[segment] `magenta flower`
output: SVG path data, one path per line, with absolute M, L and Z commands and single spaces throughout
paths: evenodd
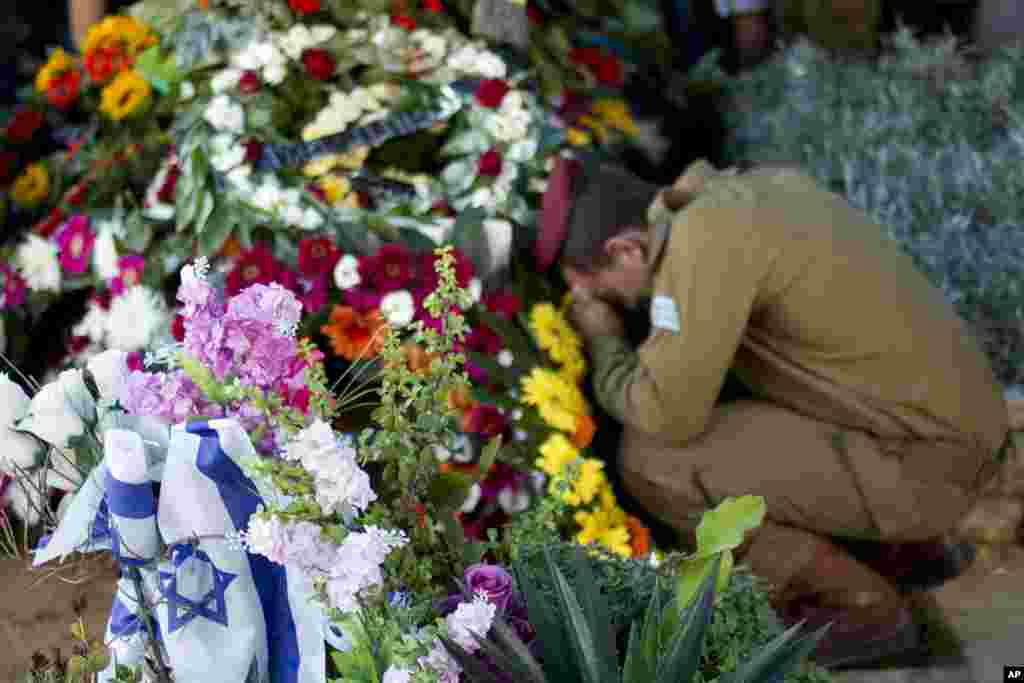
M 62 267 L 66 272 L 74 274 L 82 274 L 87 270 L 96 236 L 95 232 L 91 230 L 89 218 L 80 214 L 76 214 L 67 221 L 57 235 L 57 240 L 60 251 L 59 261 Z
M 499 565 L 475 564 L 466 569 L 464 576 L 467 590 L 474 595 L 482 592 L 487 600 L 496 606 L 499 614 L 504 614 L 513 593 L 513 579 L 510 573 Z
M 310 314 L 317 314 L 328 302 L 328 281 L 326 276 L 321 276 L 311 280 L 301 278 L 298 283 L 303 309 Z
M 400 244 L 385 244 L 378 250 L 377 254 L 371 257 L 364 257 L 359 260 L 359 273 L 363 282 L 369 283 L 378 293 L 385 294 L 405 288 L 413 277 L 413 256 L 407 248 Z
M 145 258 L 140 255 L 131 254 L 120 257 L 118 263 L 120 274 L 110 282 L 111 293 L 115 296 L 119 296 L 128 289 L 140 283 L 143 275 L 145 264 Z

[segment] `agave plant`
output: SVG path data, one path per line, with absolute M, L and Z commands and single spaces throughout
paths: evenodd
M 700 669 L 705 633 L 713 615 L 715 590 L 722 559 L 716 557 L 709 575 L 704 580 L 697 599 L 680 609 L 678 600 L 664 600 L 664 590 L 655 589 L 643 619 L 632 624 L 625 658 L 621 665 L 607 599 L 596 583 L 581 550 L 575 558 L 574 588 L 556 565 L 549 550 L 544 551 L 545 573 L 555 587 L 556 600 L 547 599 L 520 565 L 516 572 L 541 649 L 539 662 L 509 626 L 496 620 L 488 639 L 480 639 L 481 652 L 488 662 L 470 653 L 448 638 L 443 642 L 462 667 L 467 680 L 482 683 L 586 683 L 692 683 Z M 777 637 L 745 663 L 717 678 L 717 683 L 780 683 L 814 648 L 829 626 L 798 638 L 801 622 Z

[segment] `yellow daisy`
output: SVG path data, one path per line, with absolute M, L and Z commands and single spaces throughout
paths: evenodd
M 578 386 L 566 380 L 556 372 L 542 368 L 534 368 L 529 375 L 522 380 L 523 400 L 526 404 L 536 407 L 542 419 L 551 426 L 564 432 L 575 433 L 577 426 L 577 417 L 586 414 L 587 407 L 586 401 Z
M 150 84 L 138 71 L 132 69 L 119 73 L 111 83 L 102 89 L 100 110 L 110 117 L 113 121 L 118 121 L 135 114 L 142 110 L 149 101 L 152 91 Z
M 111 15 L 90 27 L 87 33 L 83 51 L 87 54 L 97 49 L 122 45 L 130 56 L 134 56 L 157 42 L 157 37 L 154 31 L 146 24 L 132 17 L 125 15 Z
M 578 351 L 569 355 L 562 361 L 562 365 L 559 372 L 561 376 L 571 383 L 579 385 L 586 373 L 587 369 L 587 364 L 583 354 Z
M 595 459 L 585 459 L 580 466 L 571 490 L 563 494 L 563 500 L 567 503 L 574 506 L 586 505 L 592 502 L 598 494 L 608 483 L 603 470 L 605 462 Z
M 611 511 L 599 509 L 592 512 L 578 511 L 573 518 L 581 528 L 575 539 L 582 545 L 587 545 L 595 543 L 622 557 L 629 557 L 633 554 L 629 541 L 629 534 L 627 528 L 617 521 Z
M 39 163 L 35 163 L 28 166 L 14 182 L 12 189 L 12 197 L 19 204 L 26 206 L 34 206 L 47 197 L 50 187 L 48 174 L 45 167 Z
M 541 455 L 535 462 L 536 466 L 550 476 L 555 477 L 561 476 L 569 465 L 577 461 L 579 457 L 579 451 L 569 440 L 566 436 L 560 433 L 554 433 L 538 448 Z
M 64 72 L 74 67 L 76 63 L 74 59 L 66 52 L 61 48 L 56 48 L 47 61 L 40 69 L 37 73 L 35 81 L 35 88 L 40 93 L 45 93 L 48 89 L 52 80 Z
M 541 349 L 549 353 L 553 360 L 558 363 L 563 363 L 567 360 L 580 355 L 582 344 L 581 340 L 568 322 L 558 309 L 551 303 L 541 303 L 536 305 L 531 309 L 529 317 L 529 325 Z

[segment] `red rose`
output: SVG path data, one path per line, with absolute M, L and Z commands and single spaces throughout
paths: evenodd
M 44 118 L 42 113 L 33 109 L 27 108 L 19 109 L 5 129 L 5 136 L 12 142 L 18 144 L 28 142 L 39 128 L 43 125 Z
M 490 108 L 495 108 L 499 107 L 505 96 L 509 92 L 510 88 L 504 80 L 500 79 L 486 79 L 481 81 L 476 91 L 475 96 L 478 103 L 482 106 Z
M 409 31 L 414 31 L 417 26 L 416 20 L 414 17 L 407 15 L 393 15 L 391 20 L 394 25 L 402 27 Z
M 601 60 L 593 70 L 594 74 L 600 83 L 614 87 L 621 87 L 624 83 L 624 76 L 623 67 L 621 61 L 612 55 L 608 55 Z
M 61 109 L 67 109 L 77 98 L 80 92 L 82 75 L 78 70 L 70 69 L 51 80 L 48 86 L 46 95 L 49 102 L 54 106 Z
M 102 47 L 93 50 L 86 54 L 84 61 L 86 70 L 93 81 L 97 83 L 105 83 L 131 63 L 117 47 Z
M 293 11 L 300 15 L 306 15 L 321 11 L 321 5 L 320 0 L 289 0 L 289 5 Z
M 527 6 L 527 15 L 529 22 L 538 25 L 543 24 L 546 18 L 544 14 L 540 9 L 536 7 L 534 3 L 529 2 Z
M 423 7 L 429 11 L 436 13 L 440 13 L 444 12 L 444 7 L 441 0 L 424 0 Z
M 328 51 L 321 49 L 309 49 L 304 52 L 302 56 L 302 61 L 307 74 L 314 79 L 325 81 L 332 77 L 336 69 L 336 61 Z
M 238 87 L 240 92 L 244 94 L 253 94 L 261 90 L 262 84 L 258 75 L 255 71 L 247 70 L 242 73 L 242 74 L 239 80 Z
M 492 148 L 483 154 L 480 158 L 478 164 L 478 173 L 483 176 L 490 177 L 496 177 L 501 173 L 502 167 L 502 159 L 498 151 Z
M 341 255 L 334 243 L 328 238 L 310 238 L 300 241 L 299 247 L 298 267 L 301 274 L 308 278 L 315 279 L 332 271 Z
M 256 140 L 249 140 L 244 143 L 245 149 L 245 163 L 256 163 L 262 158 L 263 144 Z
M 180 314 L 175 316 L 172 322 L 171 332 L 174 339 L 179 342 L 184 342 L 185 332 L 184 317 Z

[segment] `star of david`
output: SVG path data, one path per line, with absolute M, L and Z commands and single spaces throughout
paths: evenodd
M 168 632 L 172 633 L 200 616 L 227 627 L 228 623 L 225 594 L 227 588 L 237 575 L 220 570 L 212 562 L 206 553 L 191 546 L 181 546 L 173 553 L 174 572 L 160 572 L 161 588 L 168 607 Z M 178 590 L 178 570 L 189 557 L 210 565 L 213 575 L 214 585 L 200 600 L 193 600 L 180 594 Z

